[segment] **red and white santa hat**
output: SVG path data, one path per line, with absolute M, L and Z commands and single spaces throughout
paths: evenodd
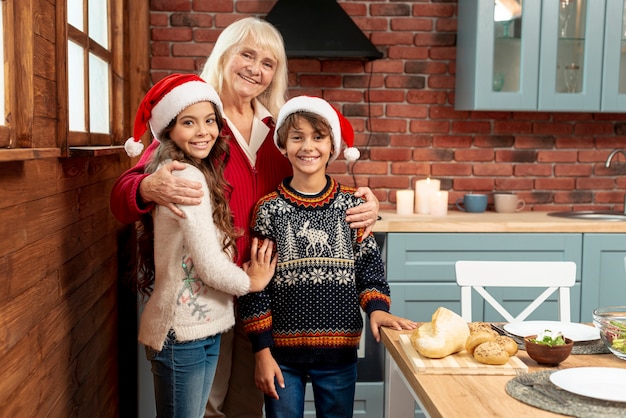
M 198 76 L 194 74 L 172 74 L 160 80 L 147 92 L 138 108 L 134 125 L 133 136 L 126 141 L 124 147 L 129 157 L 135 157 L 141 154 L 143 147 L 141 139 L 149 124 L 153 137 L 161 141 L 161 136 L 164 130 L 169 124 L 184 109 L 198 102 L 209 101 L 216 105 L 220 113 L 223 113 L 221 101 L 215 89 Z
M 330 125 L 332 132 L 335 152 L 330 156 L 329 163 L 335 160 L 341 149 L 342 141 L 348 146 L 344 151 L 344 158 L 349 161 L 355 161 L 359 159 L 360 153 L 358 149 L 353 147 L 354 141 L 354 131 L 350 123 L 340 112 L 324 99 L 317 97 L 304 95 L 295 97 L 287 101 L 280 109 L 274 135 L 274 142 L 278 147 L 278 128 L 284 123 L 286 118 L 291 114 L 304 111 L 319 115 L 325 119 Z

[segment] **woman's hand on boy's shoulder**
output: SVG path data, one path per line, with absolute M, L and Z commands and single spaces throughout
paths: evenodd
M 359 187 L 354 194 L 357 197 L 363 197 L 366 202 L 347 210 L 347 216 L 346 220 L 350 225 L 351 228 L 355 229 L 364 228 L 363 238 L 365 238 L 372 233 L 373 227 L 378 218 L 379 208 L 379 201 L 369 187 Z

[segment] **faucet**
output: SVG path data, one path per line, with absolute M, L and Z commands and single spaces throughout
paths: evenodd
M 625 158 L 626 156 L 626 151 L 625 151 L 622 149 L 614 149 L 609 155 L 605 163 L 605 167 L 608 168 L 610 167 L 613 157 L 618 153 L 621 153 Z
M 625 158 L 626 156 L 626 152 L 622 149 L 614 149 L 609 155 L 605 163 L 605 167 L 608 168 L 612 165 L 611 164 L 613 158 L 617 153 L 621 153 Z M 624 212 L 626 215 L 626 195 L 625 193 L 624 202 Z

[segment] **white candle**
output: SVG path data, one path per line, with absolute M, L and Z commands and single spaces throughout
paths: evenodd
M 398 190 L 396 193 L 396 207 L 398 215 L 409 215 L 413 214 L 414 204 L 414 190 Z
M 416 212 L 420 214 L 426 214 L 430 213 L 430 196 L 435 192 L 439 191 L 440 187 L 440 180 L 432 180 L 428 178 L 424 180 L 418 180 L 416 183 L 415 204 Z
M 437 191 L 430 196 L 430 214 L 433 216 L 446 216 L 448 208 L 448 191 Z

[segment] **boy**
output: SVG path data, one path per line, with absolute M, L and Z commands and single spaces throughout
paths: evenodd
M 285 179 L 276 191 L 262 198 L 255 208 L 252 225 L 254 233 L 276 243 L 279 260 L 273 280 L 264 291 L 240 297 L 240 311 L 246 332 L 252 342 L 256 363 L 255 382 L 265 394 L 265 410 L 267 418 L 303 416 L 305 385 L 309 377 L 313 387 L 317 417 L 352 417 L 356 378 L 357 349 L 363 326 L 361 308 L 368 314 L 373 335 L 379 341 L 379 326 L 389 326 L 398 329 L 415 329 L 415 322 L 389 314 L 390 294 L 380 253 L 373 236 L 362 239 L 362 230 L 351 230 L 344 219 L 345 210 L 363 202 L 353 195 L 356 189 L 342 186 L 326 174 L 326 166 L 335 159 L 343 141 L 350 145 L 344 154 L 348 160 L 358 159 L 358 150 L 351 147 L 354 135 L 350 123 L 326 101 L 318 97 L 300 96 L 288 101 L 280 110 L 274 139 L 277 147 L 293 166 L 293 176 Z

